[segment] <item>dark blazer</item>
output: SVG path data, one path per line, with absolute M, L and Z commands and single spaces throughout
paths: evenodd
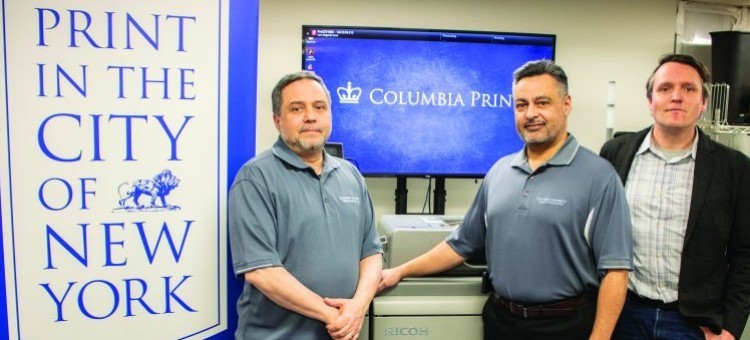
M 689 218 L 683 248 L 678 293 L 678 307 L 681 314 L 692 319 L 702 326 L 707 326 L 716 332 L 722 327 L 739 339 L 747 321 L 750 307 L 750 159 L 743 154 L 714 141 L 698 128 L 699 135 Z M 636 152 L 650 128 L 638 132 L 621 135 L 603 145 L 600 155 L 612 163 L 625 185 Z

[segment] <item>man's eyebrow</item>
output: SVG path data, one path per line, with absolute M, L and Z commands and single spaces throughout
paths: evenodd
M 305 104 L 305 101 L 301 100 L 295 100 L 297 101 L 292 101 L 287 104 Z M 312 102 L 313 104 L 326 103 L 327 105 L 327 101 L 325 100 L 316 100 Z

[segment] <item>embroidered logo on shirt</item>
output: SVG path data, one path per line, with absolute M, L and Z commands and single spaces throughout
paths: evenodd
M 536 199 L 538 204 L 548 205 L 563 206 L 567 204 L 567 200 L 565 199 L 559 198 L 543 197 L 537 196 Z
M 360 198 L 356 196 L 340 196 L 339 199 L 342 203 L 357 204 L 361 203 L 360 202 Z

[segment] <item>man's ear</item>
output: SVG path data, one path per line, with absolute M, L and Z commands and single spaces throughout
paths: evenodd
M 568 117 L 572 110 L 572 99 L 571 95 L 568 94 L 565 99 L 564 104 L 564 111 L 565 117 Z
M 273 114 L 273 118 L 274 124 L 277 130 L 279 130 L 280 119 L 280 115 Z

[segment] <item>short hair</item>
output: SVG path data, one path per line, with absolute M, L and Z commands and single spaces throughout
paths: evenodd
M 568 95 L 568 78 L 565 72 L 561 67 L 550 60 L 542 59 L 528 62 L 513 72 L 514 84 L 519 82 L 523 78 L 541 75 L 549 75 L 555 79 L 560 89 L 560 94 L 564 97 Z
M 282 92 L 285 87 L 298 80 L 309 79 L 316 81 L 322 86 L 326 94 L 329 104 L 331 101 L 330 93 L 322 78 L 314 73 L 307 71 L 298 71 L 286 75 L 279 80 L 272 91 L 272 112 L 277 116 L 281 114 L 282 100 Z
M 647 98 L 651 101 L 654 82 L 654 77 L 657 71 L 666 63 L 673 62 L 683 64 L 692 67 L 697 72 L 701 79 L 702 83 L 702 95 L 704 100 L 706 100 L 710 93 L 709 85 L 710 79 L 710 73 L 705 65 L 694 57 L 690 55 L 680 54 L 665 54 L 660 57 L 658 64 L 651 74 L 646 84 Z

